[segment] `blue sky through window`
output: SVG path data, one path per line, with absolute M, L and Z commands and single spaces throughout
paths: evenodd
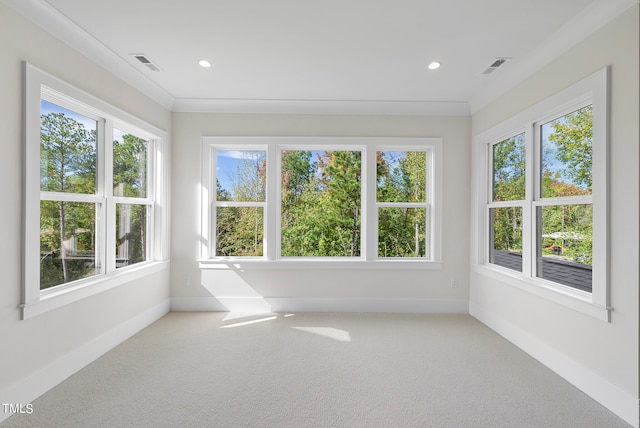
M 226 190 L 232 196 L 231 200 L 235 199 L 234 190 L 234 184 L 238 182 L 239 177 L 238 176 L 241 170 L 240 167 L 243 161 L 250 160 L 257 160 L 261 158 L 266 158 L 266 152 L 259 150 L 219 150 L 216 152 L 217 156 L 217 166 L 216 177 L 222 189 Z
M 66 116 L 71 118 L 82 124 L 89 131 L 97 131 L 97 124 L 96 120 L 87 117 L 71 110 L 69 110 L 52 103 L 45 100 L 41 100 L 41 115 L 45 115 L 51 113 L 62 113 Z

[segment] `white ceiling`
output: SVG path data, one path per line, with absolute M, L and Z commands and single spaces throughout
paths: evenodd
M 98 1 L 74 0 L 1 0 L 166 106 L 175 110 L 236 110 L 359 111 L 429 114 L 434 112 L 464 114 L 476 109 L 632 5 L 636 0 L 213 0 L 120 0 Z M 142 53 L 161 69 L 152 72 L 132 57 L 131 53 Z M 512 57 L 509 61 L 490 75 L 481 74 L 498 57 Z M 426 65 L 433 60 L 442 62 L 440 69 L 428 72 Z M 201 57 L 210 60 L 213 66 L 206 70 L 196 63 Z

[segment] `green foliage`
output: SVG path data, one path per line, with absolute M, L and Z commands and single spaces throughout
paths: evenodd
M 259 207 L 217 207 L 216 232 L 216 255 L 225 257 L 228 256 L 261 256 L 263 253 L 263 209 Z
M 377 186 L 376 193 L 378 202 L 425 202 L 427 197 L 426 192 L 426 152 L 377 152 Z M 385 207 L 378 210 L 378 253 L 380 257 L 424 257 L 426 253 L 427 225 L 426 212 L 425 208 Z
M 113 142 L 113 174 L 114 196 L 133 197 L 146 197 L 147 169 L 147 151 L 148 141 L 130 134 L 126 134 L 122 137 L 122 141 L 117 140 Z
M 558 255 L 580 263 L 590 265 L 592 261 L 592 206 L 588 204 L 578 204 L 574 205 L 564 205 L 539 207 L 542 222 L 541 245 L 543 254 L 550 255 Z
M 133 204 L 116 204 L 116 236 L 117 240 L 116 257 L 117 266 L 122 267 L 145 261 L 147 252 L 147 205 Z
M 502 250 L 522 253 L 522 209 L 518 207 L 491 208 L 491 220 L 493 235 L 493 245 L 495 250 Z
M 424 202 L 426 197 L 426 154 L 423 152 L 378 152 L 377 185 L 377 202 Z
M 317 256 L 321 257 L 356 256 L 360 255 L 361 221 L 361 153 L 357 151 L 327 151 L 318 153 L 314 162 L 310 151 L 288 151 L 283 153 L 282 182 L 282 206 L 281 227 L 282 231 L 281 250 L 282 256 Z
M 148 141 L 130 134 L 123 134 L 121 140 L 113 140 L 113 195 L 119 197 L 147 198 L 147 185 L 148 179 L 147 170 L 149 147 Z M 121 267 L 141 262 L 146 260 L 147 248 L 148 244 L 147 239 L 148 210 L 146 205 L 117 203 L 116 208 L 116 256 L 117 266 Z
M 50 113 L 41 116 L 40 158 L 41 162 L 41 190 L 55 192 L 96 193 L 96 138 L 95 131 L 89 132 L 84 125 L 63 113 Z M 92 237 L 95 229 L 95 211 L 87 208 L 94 204 L 60 202 L 42 202 L 41 207 L 41 278 L 41 288 L 69 282 L 92 272 L 92 263 L 69 263 L 68 259 L 72 251 L 76 251 L 78 243 L 82 244 L 83 236 L 89 231 Z M 59 257 L 59 262 L 50 262 L 55 257 Z M 74 248 L 70 248 L 73 242 Z
M 493 147 L 493 201 L 522 200 L 525 198 L 525 142 L 524 133 L 495 144 Z
M 543 198 L 569 197 L 590 194 L 592 183 L 592 107 L 589 106 L 543 125 L 543 140 L 541 194 Z M 590 204 L 557 205 L 540 208 L 538 217 L 542 223 L 540 233 L 542 254 L 558 256 L 584 264 L 591 264 L 592 254 L 592 220 Z M 525 198 L 525 178 L 524 137 L 517 136 L 494 145 L 493 158 L 493 201 L 521 200 Z M 491 223 L 494 249 L 522 252 L 522 210 L 516 206 L 491 209 Z
M 281 153 L 281 255 L 285 257 L 353 257 L 361 254 L 361 193 L 362 156 L 360 151 L 330 151 L 288 150 Z M 378 152 L 377 196 L 389 202 L 426 202 L 426 152 Z M 231 206 L 217 206 L 216 211 L 216 256 L 258 256 L 263 254 L 263 208 Z M 425 208 L 393 208 L 380 210 L 380 240 L 381 256 L 406 257 L 425 256 L 427 215 Z M 264 196 L 266 166 L 262 157 L 257 163 L 255 159 L 238 162 L 232 181 L 232 189 L 226 190 L 216 181 L 217 201 L 261 201 Z
M 41 289 L 47 288 L 83 278 L 97 273 L 96 260 L 96 204 L 83 202 L 42 201 L 40 209 L 40 243 L 41 261 L 40 265 Z M 41 116 L 40 156 L 41 162 L 41 190 L 49 192 L 61 192 L 87 194 L 96 194 L 96 130 L 87 130 L 84 125 L 67 114 L 54 112 Z M 128 197 L 146 197 L 146 182 L 147 142 L 137 137 L 128 134 L 123 136 L 122 141 L 114 141 L 113 163 L 114 195 Z M 118 246 L 127 248 L 127 258 L 124 264 L 131 264 L 144 260 L 146 253 L 146 205 L 128 205 L 131 214 L 124 217 L 125 223 L 121 223 L 122 204 L 118 204 L 116 223 Z M 120 230 L 122 225 L 127 231 Z
M 592 106 L 588 106 L 565 116 L 560 120 L 552 121 L 553 132 L 548 139 L 556 145 L 556 159 L 564 165 L 560 173 L 578 187 L 586 188 L 590 192 L 592 183 Z
M 95 204 L 57 201 L 41 201 L 40 217 L 41 285 L 42 289 L 83 278 L 95 274 Z
M 84 125 L 63 113 L 51 113 L 41 116 L 41 138 L 40 147 L 41 169 L 41 190 L 48 191 L 82 193 L 95 193 L 96 153 L 95 140 L 95 132 L 89 132 Z
M 216 255 L 225 257 L 232 256 L 263 256 L 264 224 L 264 213 L 262 207 L 235 207 L 218 207 L 216 214 Z M 220 182 L 216 179 L 216 200 L 221 201 L 258 202 L 266 200 L 266 159 L 263 152 L 247 152 L 245 157 L 238 164 L 233 178 L 231 191 L 222 188 Z
M 406 208 L 384 207 L 379 209 L 378 214 L 378 251 L 379 257 L 424 257 L 426 249 L 426 210 L 423 208 Z

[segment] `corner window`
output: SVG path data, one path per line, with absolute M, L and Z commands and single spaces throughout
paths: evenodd
M 316 138 L 242 138 L 204 137 L 203 142 L 203 182 L 208 190 L 203 195 L 203 242 L 211 243 L 203 247 L 203 265 L 231 260 L 281 262 L 302 264 L 306 261 L 314 263 L 325 262 L 356 263 L 389 260 L 421 261 L 439 263 L 439 217 L 434 205 L 439 173 L 435 160 L 440 152 L 440 141 L 436 139 Z
M 162 260 L 165 256 L 166 220 L 157 210 L 158 204 L 165 200 L 165 183 L 156 173 L 163 170 L 164 133 L 25 63 L 26 77 L 25 124 L 25 271 L 23 316 L 28 317 L 92 294 L 90 286 L 97 291 L 115 285 L 115 270 L 127 271 L 126 267 Z
M 485 206 L 477 216 L 478 243 L 480 247 L 478 265 L 489 269 L 480 271 L 537 294 L 605 319 L 609 316 L 607 237 L 607 126 L 607 70 L 604 69 L 476 137 L 478 156 L 478 170 L 486 187 L 476 191 Z

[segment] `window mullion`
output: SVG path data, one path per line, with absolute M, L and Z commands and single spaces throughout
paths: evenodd
M 376 201 L 376 185 L 377 181 L 376 172 L 376 157 L 377 149 L 373 148 L 369 150 L 365 150 L 366 164 L 365 175 L 367 179 L 364 191 L 365 196 L 362 201 L 364 210 L 362 218 L 364 234 L 361 246 L 364 252 L 361 256 L 366 260 L 375 260 L 378 256 L 378 205 Z
M 146 217 L 147 227 L 145 232 L 146 236 L 145 260 L 148 261 L 156 260 L 160 252 L 156 247 L 156 235 L 161 236 L 161 231 L 156 229 L 155 216 L 156 210 L 154 201 L 161 201 L 156 184 L 156 160 L 156 148 L 157 140 L 153 139 L 148 139 L 146 155 L 146 169 L 147 173 L 146 180 L 146 190 L 147 188 L 146 199 L 148 199 Z
M 267 156 L 266 199 L 266 208 L 264 218 L 264 235 L 265 237 L 264 254 L 268 260 L 275 260 L 280 257 L 281 223 L 280 215 L 281 211 L 281 197 L 282 193 L 280 176 L 281 172 L 281 149 L 276 145 L 272 144 L 266 147 Z
M 103 172 L 98 180 L 99 184 L 98 187 L 99 191 L 106 199 L 106 205 L 103 210 L 104 215 L 102 228 L 103 232 L 102 258 L 105 273 L 109 273 L 115 271 L 116 267 L 116 250 L 115 214 L 116 212 L 115 201 L 113 197 L 113 141 L 114 137 L 112 120 L 107 120 L 103 122 L 104 131 L 98 135 L 101 135 L 98 144 L 101 149 L 98 153 L 99 167 Z
M 522 233 L 523 244 L 522 247 L 522 273 L 526 276 L 533 277 L 536 265 L 537 244 L 534 245 L 536 234 L 535 232 L 537 223 L 535 215 L 535 209 L 533 206 L 533 202 L 536 197 L 536 189 L 538 181 L 537 166 L 539 162 L 538 157 L 536 154 L 538 146 L 534 126 L 529 126 L 525 131 L 525 198 L 522 211 L 523 220 Z

